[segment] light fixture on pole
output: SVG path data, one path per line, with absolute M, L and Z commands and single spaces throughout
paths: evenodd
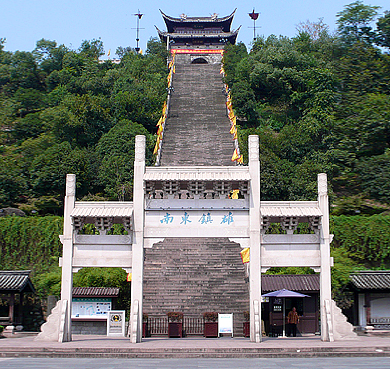
M 138 54 L 140 50 L 139 45 L 139 29 L 140 31 L 139 22 L 140 20 L 144 14 L 141 14 L 139 9 L 138 8 L 138 13 L 133 15 L 137 17 L 137 23 L 136 32 L 137 30 L 136 36 L 137 34 L 136 39 L 137 45 L 135 49 Z
M 258 18 L 259 14 L 260 13 L 255 13 L 254 7 L 252 13 L 249 13 L 250 18 L 253 19 L 254 23 L 253 29 L 254 33 L 253 41 L 254 40 L 255 42 L 256 38 L 256 25 L 255 23 Z

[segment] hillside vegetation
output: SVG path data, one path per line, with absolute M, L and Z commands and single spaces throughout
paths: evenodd
M 315 200 L 317 196 L 317 173 L 324 172 L 328 174 L 335 239 L 332 245 L 335 262 L 333 273 L 335 291 L 340 291 L 347 281 L 348 272 L 361 268 L 390 268 L 389 210 L 390 198 L 390 12 L 356 1 L 338 12 L 338 32 L 332 35 L 322 20 L 298 24 L 296 37 L 290 38 L 281 36 L 257 37 L 249 51 L 243 43 L 226 46 L 223 62 L 226 82 L 231 90 L 234 110 L 238 117 L 240 148 L 246 159 L 248 134 L 260 135 L 261 191 L 263 200 Z M 150 40 L 146 54 L 139 55 L 129 48 L 119 48 L 120 64 L 97 61 L 104 52 L 101 40 L 84 41 L 78 50 L 71 50 L 53 41 L 41 39 L 32 52 L 3 50 L 6 40 L 0 38 L 0 208 L 17 207 L 32 216 L 25 219 L 0 218 L 0 269 L 32 268 L 36 275 L 54 272 L 61 249 L 58 239 L 61 223 L 62 205 L 66 173 L 75 173 L 77 177 L 77 200 L 132 200 L 134 136 L 141 133 L 147 137 L 147 165 L 152 165 L 156 126 L 166 97 L 167 53 L 163 45 L 154 39 Z M 45 288 L 49 289 L 58 282 L 57 276 Z

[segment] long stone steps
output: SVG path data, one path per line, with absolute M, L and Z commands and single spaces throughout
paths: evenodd
M 177 55 L 178 62 L 175 67 L 176 71 L 173 77 L 172 85 L 174 89 L 171 100 L 169 114 L 166 123 L 162 145 L 160 166 L 193 165 L 235 165 L 231 160 L 234 149 L 233 139 L 229 132 L 230 128 L 230 122 L 227 116 L 226 107 L 226 97 L 224 93 L 222 78 L 219 72 L 220 64 L 180 64 L 180 55 Z
M 190 238 L 178 239 L 172 238 L 156 244 L 151 249 L 145 249 L 144 276 L 144 290 L 143 311 L 151 317 L 165 317 L 169 311 L 182 311 L 187 318 L 201 318 L 204 312 L 234 313 L 234 335 L 243 335 L 243 312 L 249 310 L 249 296 L 248 285 L 245 281 L 245 267 L 242 263 L 240 255 L 241 247 L 225 238 Z M 192 166 L 196 165 L 227 166 L 236 165 L 231 160 L 234 149 L 233 138 L 229 132 L 231 127 L 226 108 L 226 97 L 219 64 L 185 64 L 184 58 L 177 54 L 172 85 L 174 89 L 171 97 L 169 115 L 165 127 L 160 162 L 161 166 Z
M 249 310 L 249 303 L 248 286 L 245 281 L 245 269 L 240 256 L 241 246 L 222 238 L 171 239 L 154 245 L 152 249 L 145 249 L 144 278 L 144 294 L 143 311 L 153 317 L 164 316 L 170 311 L 182 311 L 186 317 L 201 317 L 205 311 L 215 311 L 221 313 L 234 313 L 234 335 L 243 335 L 243 312 Z
M 55 346 L 45 347 L 40 342 L 40 347 L 24 345 L 19 343 L 12 346 L 0 347 L 0 358 L 23 357 L 56 358 L 108 358 L 112 359 L 119 358 L 174 358 L 178 359 L 183 358 L 263 358 L 303 358 L 326 357 L 370 357 L 374 358 L 390 357 L 390 347 L 382 344 L 377 346 L 357 346 L 345 344 L 338 347 L 330 346 L 328 342 L 316 347 L 311 347 L 311 339 L 295 339 L 295 344 L 285 343 L 285 347 L 280 347 L 277 338 L 273 347 L 266 342 L 255 345 L 248 340 L 223 338 L 215 339 L 204 339 L 201 345 L 199 339 L 189 338 L 175 340 L 175 348 L 167 344 L 173 340 L 155 339 L 145 339 L 141 345 L 134 345 L 130 343 L 128 338 L 115 338 L 116 347 L 110 347 L 110 339 L 106 338 L 103 346 L 99 336 L 89 336 L 90 341 L 81 341 L 76 335 L 74 343 L 67 343 L 67 347 L 59 343 Z M 376 367 L 374 361 L 371 367 Z M 88 347 L 84 346 L 89 343 Z

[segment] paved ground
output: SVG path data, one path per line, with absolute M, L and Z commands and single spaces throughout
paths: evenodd
M 380 358 L 339 358 L 277 358 L 265 359 L 261 358 L 251 359 L 112 359 L 56 358 L 0 358 L 0 367 L 3 369 L 21 369 L 28 368 L 33 369 L 35 368 L 44 369 L 77 368 L 90 369 L 122 369 L 126 368 L 155 369 L 181 368 L 192 369 L 212 369 L 216 368 L 233 369 L 256 369 L 260 368 L 269 369 L 327 369 L 331 368 L 340 369 L 388 369 L 390 366 L 390 357 Z
M 233 338 L 224 337 L 216 339 L 207 339 L 199 337 L 178 339 L 158 338 L 149 338 L 138 344 L 131 344 L 128 338 L 118 337 L 73 335 L 73 341 L 65 343 L 35 341 L 33 335 L 17 334 L 0 340 L 0 357 L 52 357 L 113 358 L 162 358 L 169 359 L 178 358 L 182 359 L 187 358 L 284 358 L 320 357 L 350 357 L 354 356 L 365 357 L 390 357 L 390 337 L 372 337 L 360 336 L 351 341 L 323 342 L 317 336 L 290 338 L 264 338 L 263 342 L 256 344 L 244 338 Z M 4 367 L 7 361 L 3 361 L 0 367 Z M 390 369 L 390 360 L 385 361 Z

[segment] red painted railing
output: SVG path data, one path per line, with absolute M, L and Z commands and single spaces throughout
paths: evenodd
M 168 317 L 148 317 L 148 329 L 151 336 L 168 335 Z M 183 329 L 186 335 L 203 335 L 204 329 L 204 322 L 202 318 L 198 318 L 184 317 L 183 325 Z

